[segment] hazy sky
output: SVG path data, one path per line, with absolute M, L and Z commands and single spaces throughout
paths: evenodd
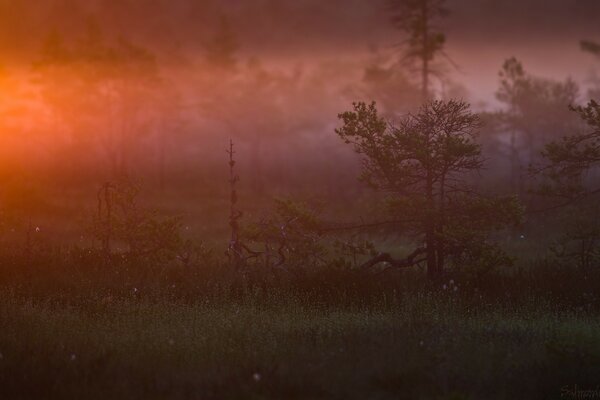
M 447 5 L 452 14 L 442 23 L 441 29 L 447 32 L 448 40 L 447 54 L 461 67 L 456 73 L 456 79 L 465 83 L 475 98 L 490 100 L 491 95 L 497 86 L 497 73 L 503 61 L 511 55 L 522 60 L 528 70 L 537 74 L 561 79 L 570 76 L 582 82 L 600 62 L 580 51 L 578 42 L 582 39 L 600 40 L 600 0 L 521 0 L 517 1 L 481 0 L 448 0 Z M 359 55 L 367 52 L 370 46 L 377 45 L 384 50 L 400 40 L 398 33 L 389 26 L 385 0 L 280 1 L 265 2 L 277 5 L 278 17 L 262 15 L 257 17 L 261 22 L 257 30 L 251 19 L 245 21 L 246 38 L 248 45 L 258 52 L 267 52 L 275 56 L 300 60 L 318 56 L 335 58 L 348 53 Z M 240 0 L 237 11 L 246 12 L 248 2 Z
M 122 34 L 143 42 L 160 54 L 172 54 L 176 51 L 192 54 L 201 51 L 203 41 L 213 28 L 215 16 L 221 13 L 228 15 L 239 34 L 245 56 L 258 56 L 266 63 L 309 64 L 317 60 L 366 56 L 373 45 L 385 50 L 400 39 L 397 32 L 391 29 L 386 9 L 386 0 L 96 0 L 0 0 L 0 46 L 6 62 L 14 55 L 27 64 L 40 46 L 42 38 L 54 29 L 69 37 L 81 31 L 87 16 L 94 14 L 110 35 Z M 579 50 L 578 41 L 585 38 L 600 41 L 600 0 L 447 0 L 451 14 L 442 26 L 448 37 L 447 53 L 460 67 L 455 78 L 467 86 L 474 99 L 492 100 L 497 83 L 497 72 L 504 59 L 514 55 L 523 61 L 527 69 L 537 74 L 563 78 L 570 75 L 582 83 L 599 62 Z

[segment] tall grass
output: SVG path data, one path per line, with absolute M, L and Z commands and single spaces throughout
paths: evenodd
M 335 264 L 294 274 L 251 268 L 241 274 L 213 260 L 202 265 L 148 264 L 118 256 L 110 261 L 88 249 L 50 250 L 30 255 L 0 255 L 0 398 L 111 398 L 240 399 L 336 398 L 340 399 L 559 398 L 566 388 L 596 388 L 600 374 L 600 330 L 599 313 L 600 273 L 544 262 L 508 271 L 494 271 L 482 276 L 452 270 L 441 281 L 429 282 L 420 269 L 368 276 Z
M 446 296 L 432 294 L 409 297 L 383 308 L 376 304 L 347 308 L 309 304 L 300 298 L 257 300 L 251 296 L 241 303 L 211 304 L 208 300 L 190 304 L 132 298 L 98 302 L 94 307 L 74 307 L 48 302 L 33 302 L 5 294 L 1 300 L 0 317 L 3 327 L 0 331 L 0 397 L 5 398 L 298 398 L 362 399 L 367 398 L 558 398 L 565 385 L 595 386 L 600 372 L 600 322 L 592 316 L 574 312 L 558 312 L 542 302 L 525 304 L 511 309 L 505 308 L 468 306 Z

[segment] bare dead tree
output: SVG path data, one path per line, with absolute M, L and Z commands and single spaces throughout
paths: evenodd
M 237 268 L 241 267 L 244 262 L 243 252 L 244 248 L 240 239 L 240 229 L 239 220 L 242 218 L 243 214 L 237 207 L 238 198 L 237 193 L 236 186 L 239 181 L 239 176 L 235 174 L 235 168 L 236 162 L 234 156 L 235 153 L 233 140 L 230 140 L 230 145 L 228 150 L 225 151 L 229 154 L 229 161 L 230 175 L 229 179 L 230 189 L 230 210 L 229 223 L 231 230 L 231 235 L 227 252 L 229 259 L 231 265 Z

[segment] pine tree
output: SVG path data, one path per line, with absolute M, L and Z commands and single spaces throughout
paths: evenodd
M 480 169 L 483 164 L 480 146 L 474 141 L 480 125 L 479 117 L 471 112 L 468 104 L 461 101 L 431 101 L 422 106 L 418 114 L 410 114 L 397 124 L 389 123 L 379 116 L 375 104 L 367 105 L 363 103 L 354 104 L 354 110 L 339 115 L 344 125 L 335 131 L 347 143 L 353 145 L 356 152 L 362 156 L 363 168 L 361 179 L 373 188 L 388 194 L 387 208 L 401 233 L 418 238 L 422 245 L 403 260 L 394 260 L 388 255 L 380 255 L 367 263 L 368 267 L 384 261 L 399 267 L 406 267 L 426 262 L 429 277 L 434 278 L 440 275 L 449 257 L 455 259 L 488 257 L 492 253 L 496 258 L 500 254 L 487 243 L 486 236 L 490 230 L 502 228 L 518 219 L 520 212 L 519 204 L 512 198 L 501 199 L 485 197 L 473 189 L 466 178 L 468 173 Z
M 419 67 L 421 76 L 421 93 L 423 101 L 430 99 L 430 82 L 433 71 L 432 64 L 437 55 L 442 52 L 446 41 L 445 35 L 437 30 L 436 23 L 439 19 L 447 16 L 448 11 L 444 6 L 445 0 L 390 0 L 390 8 L 392 12 L 392 22 L 395 27 L 409 36 L 403 54 L 404 60 Z

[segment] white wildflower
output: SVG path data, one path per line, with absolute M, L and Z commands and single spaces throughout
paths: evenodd
M 253 379 L 255 382 L 259 382 L 261 379 L 262 378 L 260 373 L 254 373 L 253 375 Z

